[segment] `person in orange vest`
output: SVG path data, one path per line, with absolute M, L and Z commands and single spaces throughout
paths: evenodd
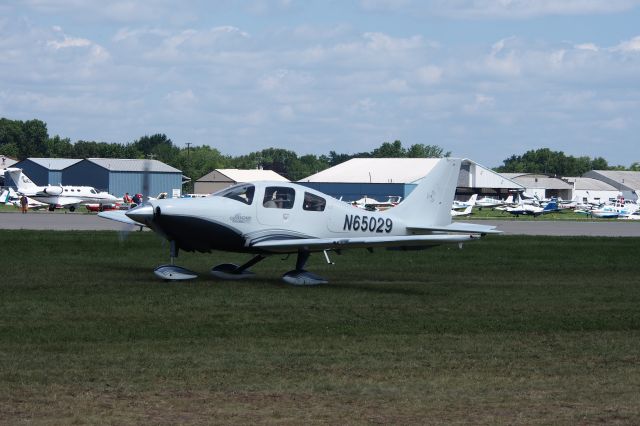
M 28 210 L 28 198 L 24 195 L 22 195 L 20 199 L 21 211 L 24 214 L 26 214 Z

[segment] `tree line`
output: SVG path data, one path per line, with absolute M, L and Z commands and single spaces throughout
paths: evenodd
M 116 143 L 79 140 L 74 143 L 68 138 L 63 138 L 57 135 L 49 137 L 46 123 L 38 119 L 23 121 L 0 118 L 0 154 L 21 160 L 31 157 L 60 158 L 153 158 L 179 169 L 186 175 L 196 180 L 215 169 L 224 168 L 254 169 L 261 168 L 274 171 L 291 180 L 298 180 L 353 158 L 360 157 L 450 157 L 450 153 L 435 145 L 415 144 L 405 148 L 400 141 L 386 142 L 372 151 L 348 154 L 331 151 L 326 155 L 318 155 L 308 154 L 299 156 L 293 151 L 277 148 L 269 148 L 238 156 L 223 155 L 218 149 L 205 145 L 179 148 L 164 134 L 145 135 L 130 143 Z
M 414 144 L 405 148 L 400 141 L 384 142 L 372 151 L 349 154 L 332 151 L 325 155 L 308 154 L 299 156 L 293 151 L 277 148 L 269 148 L 238 156 L 223 155 L 218 149 L 205 145 L 200 146 L 178 147 L 164 134 L 145 135 L 129 143 L 102 142 L 79 140 L 75 142 L 57 135 L 50 137 L 45 122 L 36 119 L 24 121 L 0 118 L 0 154 L 21 160 L 31 157 L 62 158 L 153 158 L 179 169 L 195 181 L 214 169 L 225 168 L 253 169 L 260 168 L 274 171 L 291 180 L 298 180 L 353 158 L 430 158 L 449 157 L 451 153 L 436 145 Z M 590 170 L 625 169 L 621 166 L 610 167 L 604 158 L 597 158 L 568 156 L 561 152 L 545 148 L 518 155 L 514 155 L 504 160 L 503 165 L 494 169 L 499 172 L 525 172 L 554 174 L 560 176 L 579 176 Z M 633 163 L 630 170 L 640 170 L 640 163 Z

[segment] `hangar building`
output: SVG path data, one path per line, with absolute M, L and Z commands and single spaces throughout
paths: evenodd
M 51 185 L 58 185 L 63 184 L 63 170 L 72 165 L 83 160 L 78 159 L 58 158 L 28 158 L 14 164 L 12 167 L 21 168 L 24 174 L 30 178 L 35 184 L 40 186 Z
M 564 200 L 571 200 L 573 197 L 573 185 L 559 178 L 544 174 L 526 173 L 502 173 L 505 177 L 509 178 L 523 186 L 527 195 L 536 196 L 541 199 L 546 199 L 554 197 L 560 198 Z
M 585 204 L 590 202 L 597 203 L 607 202 L 608 200 L 617 198 L 619 191 L 611 185 L 605 182 L 593 178 L 577 177 L 570 177 L 562 179 L 573 185 L 573 199 L 577 201 Z
M 366 196 L 385 201 L 389 196 L 407 197 L 419 182 L 435 165 L 440 160 L 437 158 L 355 158 L 298 181 L 301 184 L 323 192 L 346 201 L 354 201 Z M 458 183 L 456 198 L 466 198 L 474 193 L 497 196 L 506 196 L 510 190 L 522 190 L 521 185 L 506 178 L 501 175 L 470 160 L 466 159 L 462 163 Z
M 131 194 L 144 192 L 145 173 L 148 175 L 149 195 L 154 196 L 162 192 L 167 192 L 170 197 L 174 191 L 181 193 L 183 178 L 181 171 L 157 160 L 96 158 L 88 158 L 77 162 L 63 170 L 62 185 L 85 185 L 92 186 L 99 190 L 104 190 L 119 197 L 127 192 Z
M 195 181 L 194 186 L 194 192 L 198 194 L 209 194 L 228 187 L 238 183 L 242 183 L 252 181 L 274 181 L 289 182 L 286 178 L 271 170 L 253 169 L 246 170 L 242 169 L 216 169 Z
M 603 170 L 594 170 L 584 173 L 582 177 L 597 179 L 606 183 L 616 188 L 625 199 L 637 200 L 640 193 L 640 172 L 636 171 L 625 171 Z

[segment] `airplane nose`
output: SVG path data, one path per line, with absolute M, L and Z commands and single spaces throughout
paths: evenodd
M 134 208 L 126 212 L 125 215 L 136 222 L 148 224 L 153 220 L 154 216 L 154 210 L 153 206 L 149 204 L 145 204 Z

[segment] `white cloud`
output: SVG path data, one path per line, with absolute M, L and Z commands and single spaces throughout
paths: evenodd
M 477 113 L 491 109 L 495 106 L 495 98 L 481 93 L 476 93 L 474 99 L 474 101 L 463 106 L 463 111 L 468 114 L 473 114 Z
M 603 121 L 599 123 L 600 127 L 607 130 L 614 130 L 621 131 L 627 129 L 628 125 L 627 121 L 621 117 L 616 117 L 609 120 Z
M 635 0 L 500 0 L 434 0 L 419 8 L 429 13 L 444 15 L 454 18 L 471 19 L 525 19 L 553 15 L 584 15 L 616 13 L 629 10 L 640 6 L 640 1 Z
M 630 40 L 625 41 L 612 48 L 613 51 L 630 52 L 640 52 L 640 36 L 636 36 Z
M 191 89 L 188 89 L 183 91 L 173 91 L 169 93 L 165 96 L 168 106 L 174 109 L 182 109 L 192 107 L 199 101 Z
M 575 48 L 579 50 L 583 50 L 596 52 L 600 50 L 599 49 L 598 46 L 593 43 L 584 43 L 580 44 L 574 45 L 574 49 Z
M 92 45 L 91 41 L 83 38 L 73 38 L 65 36 L 62 41 L 51 40 L 47 42 L 47 45 L 52 47 L 57 50 L 58 49 L 73 47 L 86 47 Z
M 439 83 L 441 81 L 443 74 L 443 69 L 440 67 L 432 65 L 427 65 L 418 69 L 416 72 L 418 79 L 422 83 L 430 85 Z

